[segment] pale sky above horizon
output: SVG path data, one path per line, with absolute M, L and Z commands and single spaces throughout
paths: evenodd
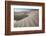
M 16 12 L 27 11 L 37 10 L 39 9 L 32 9 L 20 8 L 14 8 L 14 12 Z

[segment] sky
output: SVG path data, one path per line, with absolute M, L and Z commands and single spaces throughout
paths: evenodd
M 20 8 L 14 8 L 14 11 L 17 12 L 28 11 L 32 11 L 32 9 Z M 34 8 L 33 10 L 35 10 Z
M 17 12 L 26 11 L 30 11 L 32 9 L 21 8 L 15 8 L 14 11 Z

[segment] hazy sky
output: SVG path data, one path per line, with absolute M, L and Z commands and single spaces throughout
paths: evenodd
M 14 8 L 15 13 L 16 12 L 27 11 L 31 11 L 31 9 L 21 8 Z
M 32 9 L 20 8 L 14 8 L 14 11 L 17 12 L 26 11 L 26 12 L 34 10 L 39 10 L 37 9 Z

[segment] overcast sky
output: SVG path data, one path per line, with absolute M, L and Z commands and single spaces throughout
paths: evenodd
M 31 9 L 21 8 L 14 8 L 15 13 L 16 12 L 27 11 L 31 11 Z
M 39 9 L 32 9 L 20 8 L 14 8 L 14 12 L 19 12 L 26 11 L 26 12 L 35 10 L 35 11 Z

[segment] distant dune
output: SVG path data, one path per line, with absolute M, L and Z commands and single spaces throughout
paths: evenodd
M 30 27 L 39 26 L 39 18 L 38 13 L 39 15 L 38 11 L 31 11 L 33 12 L 29 11 L 31 12 L 27 11 L 29 12 L 17 12 L 13 14 L 28 14 L 29 16 L 24 18 L 24 19 L 18 21 L 14 20 L 14 27 Z

